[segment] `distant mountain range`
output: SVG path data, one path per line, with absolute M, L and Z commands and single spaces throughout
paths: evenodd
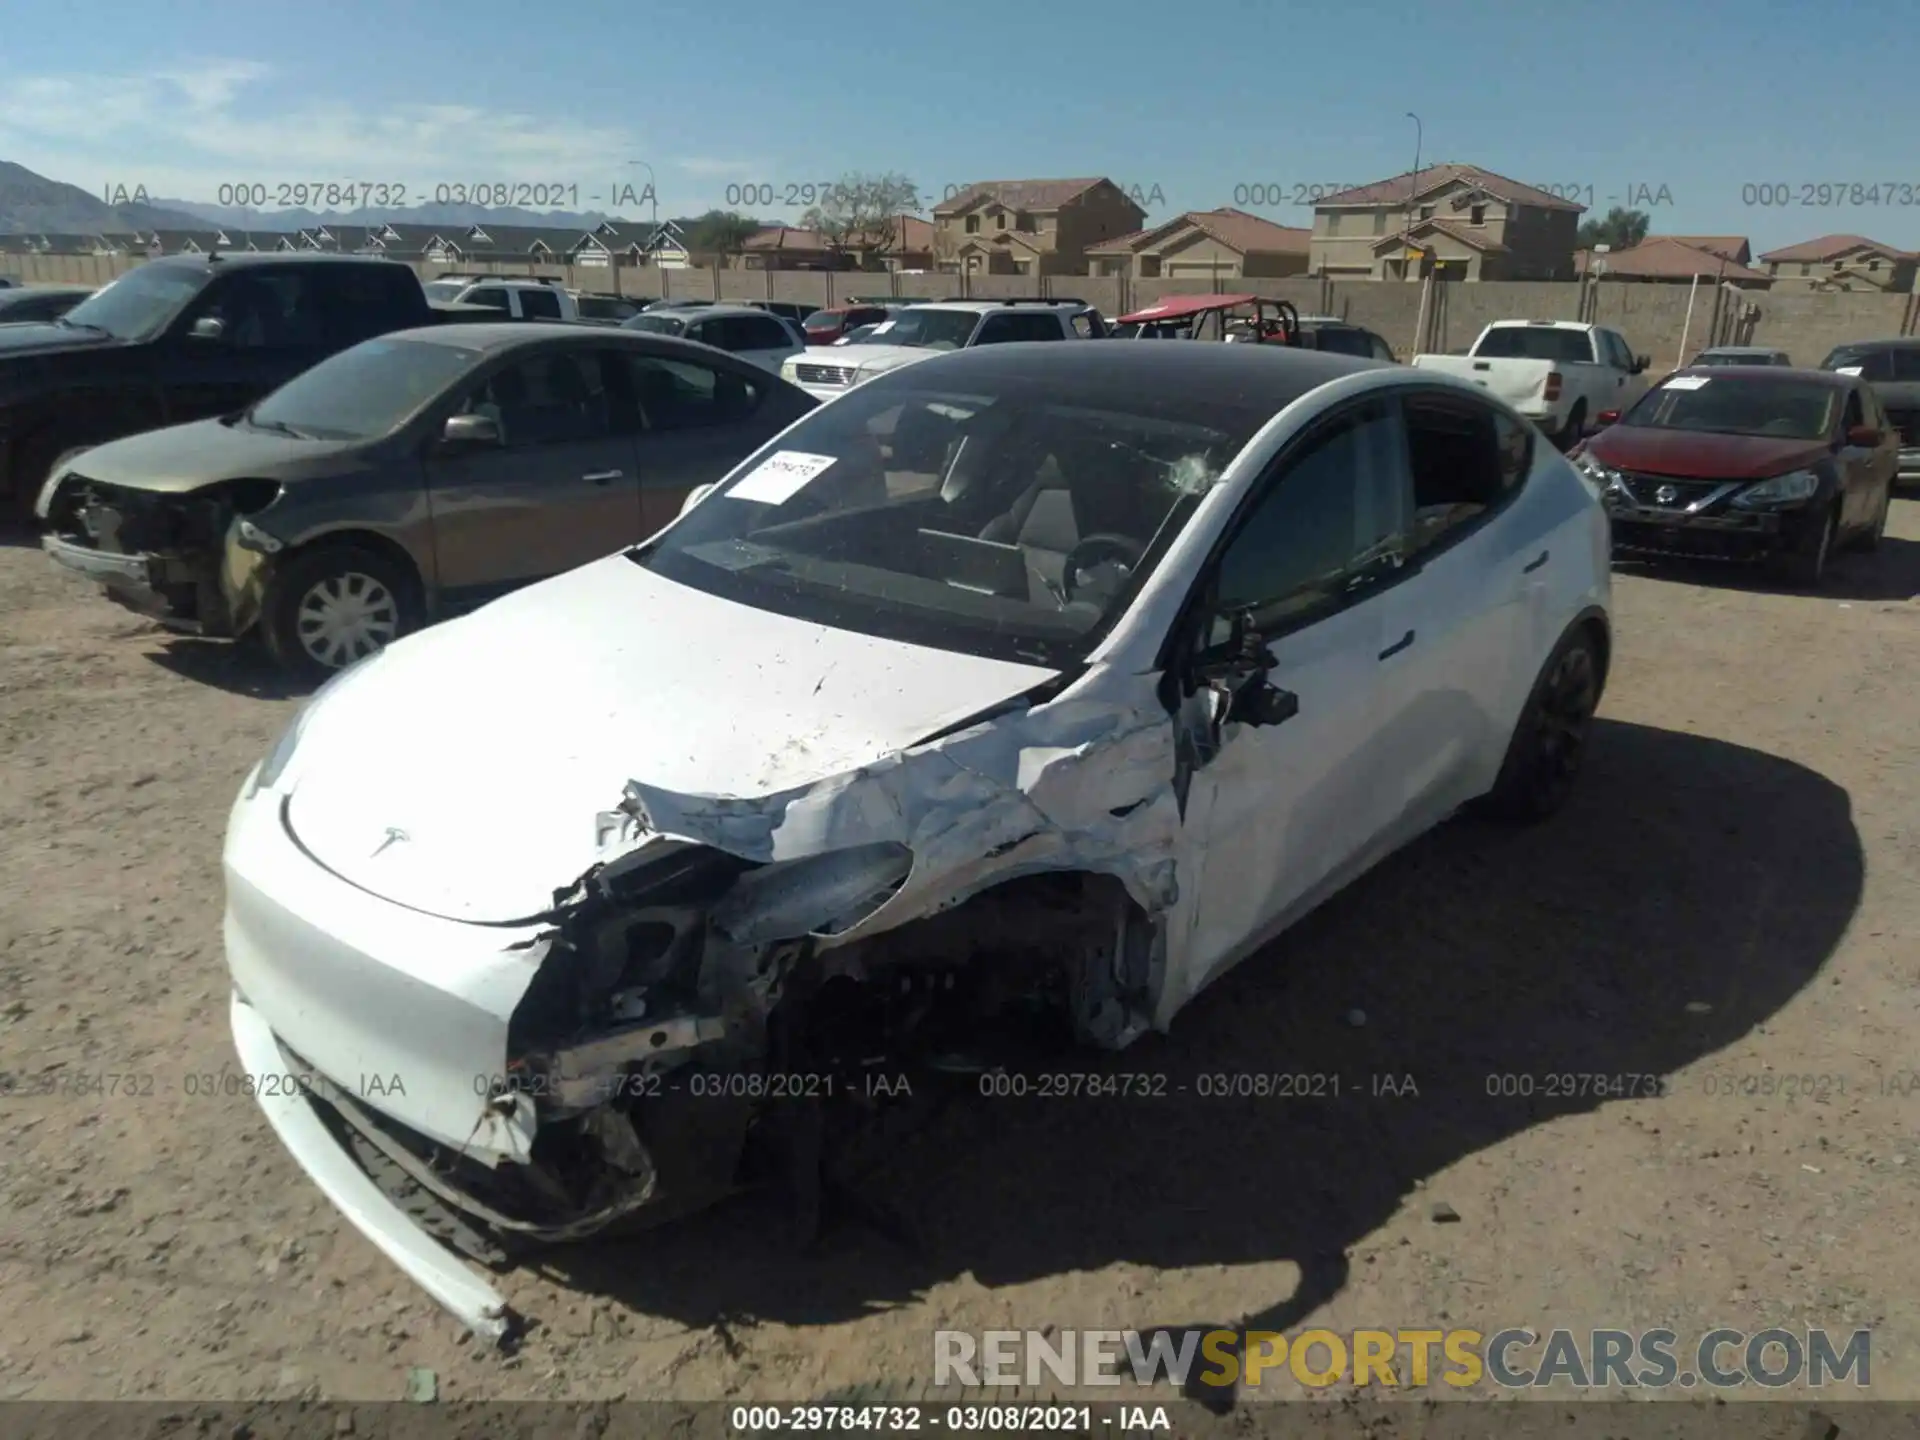
M 186 211 L 152 203 L 112 206 L 82 188 L 42 176 L 15 163 L 0 161 L 0 233 L 40 232 L 79 233 L 174 228 L 205 228 L 206 219 Z
M 41 176 L 16 163 L 0 161 L 0 233 L 88 233 L 178 229 L 195 230 L 213 227 L 274 233 L 290 232 L 321 224 L 366 226 L 387 223 L 411 223 L 464 228 L 473 225 L 519 225 L 589 229 L 609 221 L 617 225 L 641 224 L 647 221 L 595 211 L 541 211 L 514 206 L 424 205 L 390 209 L 359 208 L 350 211 L 262 210 L 156 197 L 149 202 L 111 205 L 78 186 Z

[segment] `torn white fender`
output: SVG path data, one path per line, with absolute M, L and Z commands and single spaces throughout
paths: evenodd
M 1139 678 L 1132 704 L 1062 701 L 1009 714 L 846 774 L 756 798 L 687 794 L 632 780 L 623 807 L 645 832 L 703 844 L 761 864 L 775 865 L 891 842 L 912 852 L 911 870 L 892 897 L 856 923 L 831 935 L 832 944 L 862 938 L 961 901 L 994 883 L 1047 869 L 1112 874 L 1148 914 L 1164 914 L 1179 897 L 1174 848 L 1179 831 L 1173 723 L 1147 676 Z M 824 885 L 812 930 L 834 918 L 847 899 L 841 887 Z M 793 896 L 786 894 L 780 909 L 794 917 Z

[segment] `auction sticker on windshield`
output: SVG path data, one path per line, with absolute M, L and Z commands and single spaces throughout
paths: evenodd
M 1663 388 L 1677 390 L 1696 390 L 1704 387 L 1710 383 L 1710 377 L 1700 376 L 1683 376 L 1668 380 Z
M 791 451 L 780 451 L 771 456 L 724 493 L 734 498 L 775 505 L 784 504 L 816 477 L 835 463 L 836 457 Z

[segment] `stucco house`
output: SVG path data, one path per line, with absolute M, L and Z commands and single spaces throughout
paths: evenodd
M 1134 279 L 1165 278 L 1221 279 L 1304 275 L 1309 265 L 1311 232 L 1308 228 L 1283 226 L 1229 206 L 1211 210 L 1189 212 L 1086 250 L 1094 275 Z
M 1763 254 L 1759 259 L 1767 274 L 1782 288 L 1893 293 L 1912 293 L 1919 256 L 1854 234 L 1828 235 Z
M 1576 278 L 1574 255 L 1579 218 L 1586 208 L 1474 165 L 1445 162 L 1330 195 L 1316 202 L 1309 270 L 1334 279 L 1417 280 L 1430 273 L 1447 280 L 1570 280 Z
M 947 273 L 981 273 L 1011 275 L 1087 275 L 1090 248 L 1142 229 L 1146 212 L 1109 179 L 1100 177 L 1057 180 L 982 181 L 932 209 L 934 268 Z
M 1769 289 L 1773 283 L 1771 277 L 1733 258 L 1746 249 L 1746 242 L 1738 237 L 1703 237 L 1647 236 L 1639 245 L 1618 251 L 1576 251 L 1576 266 L 1578 274 L 1616 282 L 1690 284 L 1696 276 L 1707 282 L 1723 282 L 1750 289 Z M 1712 250 L 1700 242 L 1711 239 L 1721 243 Z

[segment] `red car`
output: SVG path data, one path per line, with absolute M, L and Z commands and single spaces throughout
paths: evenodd
M 850 330 L 860 326 L 884 321 L 891 314 L 886 307 L 877 305 L 853 305 L 815 311 L 806 317 L 803 326 L 808 345 L 832 345 Z
M 1574 448 L 1568 457 L 1599 491 L 1612 519 L 1614 550 L 1765 561 L 1780 578 L 1805 587 L 1821 584 L 1834 553 L 1850 546 L 1875 550 L 1884 532 L 1898 460 L 1898 437 L 1870 387 L 1850 375 L 1763 366 L 1709 366 L 1678 371 L 1652 387 L 1627 413 L 1601 412 L 1602 430 Z

